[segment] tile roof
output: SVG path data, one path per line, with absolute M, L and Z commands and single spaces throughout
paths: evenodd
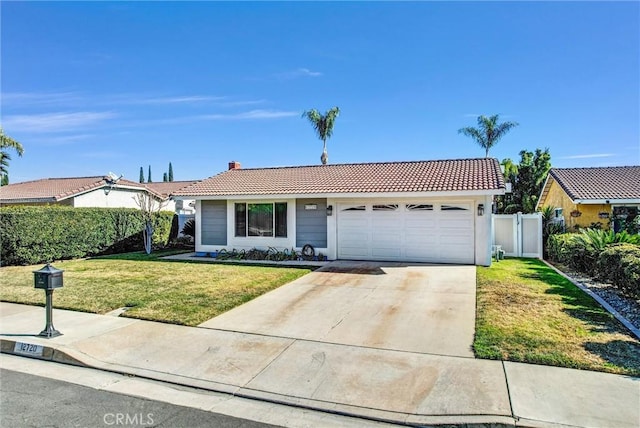
M 246 169 L 232 169 L 194 184 L 175 193 L 174 196 L 212 196 L 257 195 L 319 194 L 379 193 L 437 192 L 452 191 L 494 191 L 504 189 L 504 179 L 497 160 L 490 158 L 372 163 L 344 164 Z
M 640 199 L 640 166 L 622 166 L 618 167 L 563 168 L 554 168 L 550 169 L 550 175 L 565 191 L 572 200 L 607 199 Z
M 11 202 L 57 202 L 94 189 L 103 187 L 107 183 L 104 176 L 95 176 L 91 177 L 49 178 L 11 184 L 0 187 L 0 202 L 8 203 Z M 120 179 L 117 184 L 135 188 L 144 189 L 144 185 L 124 179 Z
M 145 183 L 146 187 L 159 194 L 166 198 L 170 195 L 176 192 L 185 187 L 189 186 L 198 182 L 198 180 L 191 180 L 187 181 L 160 182 Z

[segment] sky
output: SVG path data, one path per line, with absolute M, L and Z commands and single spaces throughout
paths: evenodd
M 488 154 L 494 158 L 520 160 L 519 151 L 549 148 L 553 167 L 640 165 L 640 2 L 103 2 L 1 2 L 0 7 L 1 31 L 0 119 L 4 132 L 25 146 L 24 157 L 13 154 L 9 169 L 11 183 L 50 177 L 97 176 L 112 172 L 137 182 L 140 168 L 152 167 L 152 181 L 161 181 L 171 161 L 175 180 L 203 179 L 224 171 L 231 160 L 240 162 L 243 168 L 321 164 L 322 143 L 302 113 L 314 107 L 323 112 L 337 105 L 341 109 L 328 144 L 329 163 L 381 162 L 485 157 L 484 150 L 457 129 L 477 125 L 477 116 L 499 114 L 501 121 L 519 122 Z

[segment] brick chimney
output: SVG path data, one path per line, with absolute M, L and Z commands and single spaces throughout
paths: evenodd
M 228 168 L 229 170 L 240 169 L 241 167 L 241 166 L 240 162 L 235 161 L 231 161 L 230 163 L 229 161 Z

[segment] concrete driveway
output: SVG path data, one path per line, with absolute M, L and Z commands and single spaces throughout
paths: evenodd
M 475 292 L 476 266 L 456 266 L 371 262 L 355 262 L 337 261 L 202 324 L 201 327 L 339 344 L 452 356 L 473 357 L 472 347 L 475 318 Z

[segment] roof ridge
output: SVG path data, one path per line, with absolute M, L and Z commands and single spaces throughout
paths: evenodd
M 619 169 L 626 168 L 640 168 L 640 165 L 624 165 L 622 166 L 604 166 L 582 167 L 566 167 L 562 168 L 558 167 L 553 167 L 550 169 L 555 170 L 577 170 L 598 169 L 608 169 L 621 168 Z
M 286 166 L 264 167 L 243 168 L 231 169 L 223 171 L 208 178 L 210 178 L 231 171 L 264 170 L 285 169 L 310 168 L 323 168 L 337 166 L 347 166 L 370 165 L 408 164 L 415 163 L 425 163 L 448 162 L 477 161 L 475 160 L 497 160 L 497 158 L 475 157 L 477 158 L 454 158 L 446 159 L 424 160 L 400 161 L 361 162 L 331 164 L 323 165 L 296 165 Z

